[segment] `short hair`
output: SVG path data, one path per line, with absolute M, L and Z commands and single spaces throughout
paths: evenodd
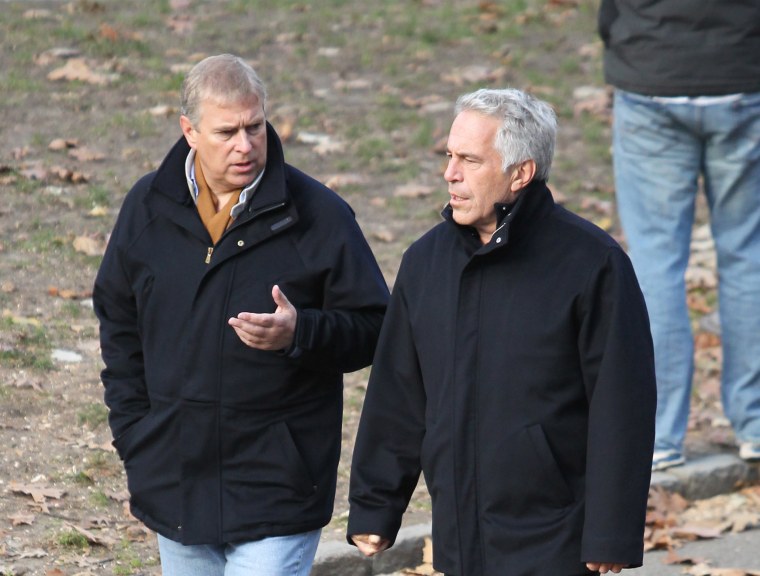
M 512 166 L 530 159 L 536 162 L 536 178 L 547 182 L 553 158 L 557 129 L 557 121 L 555 113 L 550 105 L 523 91 L 515 89 L 481 89 L 474 92 L 459 96 L 455 106 L 455 114 L 468 110 L 497 118 L 502 122 L 495 139 L 494 146 L 502 158 L 502 168 L 505 172 Z
M 212 99 L 225 103 L 237 102 L 253 95 L 258 96 L 264 110 L 266 109 L 266 87 L 256 72 L 249 64 L 239 57 L 231 54 L 222 54 L 208 57 L 197 63 L 189 72 L 183 82 L 180 97 L 181 114 L 187 117 L 196 128 L 200 120 L 200 107 L 203 100 Z

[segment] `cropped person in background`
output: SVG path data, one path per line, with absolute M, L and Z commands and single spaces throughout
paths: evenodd
M 413 244 L 404 254 L 377 348 L 354 451 L 350 485 L 348 539 L 369 557 L 392 545 L 422 470 L 433 501 L 434 568 L 451 576 L 567 576 L 613 572 L 641 565 L 656 403 L 652 344 L 644 301 L 627 254 L 606 232 L 555 204 L 547 184 L 556 138 L 556 118 L 550 106 L 523 92 L 509 89 L 479 91 L 459 97 L 448 139 L 448 202 L 441 222 Z
M 618 210 L 632 260 L 647 303 L 655 346 L 658 400 L 653 471 L 684 464 L 684 441 L 687 429 L 694 370 L 694 344 L 686 298 L 685 272 L 688 264 L 696 198 L 702 184 L 710 213 L 710 224 L 716 247 L 719 283 L 719 313 L 723 354 L 721 400 L 739 443 L 739 455 L 747 461 L 760 460 L 760 3 L 755 0 L 602 0 L 598 24 L 604 44 L 604 69 L 607 82 L 615 87 L 613 153 Z
M 157 170 L 139 179 L 124 201 L 94 286 L 94 303 L 100 326 L 105 397 L 114 444 L 126 468 L 132 513 L 158 534 L 163 576 L 308 576 L 322 529 L 331 519 L 341 441 L 343 373 L 370 365 L 388 297 L 387 286 L 349 206 L 329 189 L 285 162 L 279 138 L 266 119 L 266 89 L 255 71 L 239 57 L 227 54 L 205 58 L 190 71 L 182 87 L 181 136 Z

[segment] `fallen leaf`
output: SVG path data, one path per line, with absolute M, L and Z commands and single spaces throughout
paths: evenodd
M 31 550 L 26 550 L 21 553 L 18 557 L 19 559 L 36 558 L 43 558 L 49 555 L 45 550 L 39 549 L 29 549 Z
M 85 147 L 80 148 L 74 148 L 69 151 L 68 155 L 80 161 L 98 161 L 102 160 L 106 157 L 103 153 L 89 149 Z
M 34 514 L 27 514 L 19 512 L 8 517 L 11 521 L 13 526 L 26 525 L 32 525 L 36 517 Z
M 75 184 L 89 182 L 89 176 L 79 171 L 74 171 L 64 167 L 59 166 L 55 166 L 50 168 L 50 173 L 61 181 L 74 183 Z
M 71 528 L 83 536 L 92 544 L 109 548 L 115 545 L 116 541 L 109 537 L 96 535 L 91 531 L 79 526 L 72 524 L 68 524 Z
M 47 179 L 48 175 L 48 170 L 43 167 L 41 163 L 37 162 L 38 163 L 31 163 L 23 165 L 19 170 L 19 174 L 25 178 L 32 180 L 43 181 Z
M 47 77 L 50 81 L 80 81 L 101 86 L 106 85 L 118 78 L 118 75 L 112 74 L 105 74 L 94 72 L 87 62 L 81 58 L 72 58 L 65 63 L 65 65 L 50 72 Z
M 178 35 L 184 35 L 188 34 L 194 30 L 195 23 L 192 17 L 186 14 L 174 14 L 170 16 L 166 20 L 168 28 Z
M 574 116 L 579 116 L 585 113 L 605 119 L 609 118 L 612 108 L 612 97 L 610 93 L 606 88 L 593 86 L 584 86 L 576 88 L 573 92 L 574 103 L 573 108 Z
M 403 185 L 395 189 L 393 193 L 395 197 L 414 198 L 418 198 L 431 195 L 435 191 L 435 187 L 413 183 L 411 184 Z
M 75 139 L 70 139 L 58 138 L 51 141 L 48 145 L 48 149 L 52 151 L 60 151 L 78 147 L 78 141 Z
M 53 17 L 53 13 L 49 10 L 45 9 L 31 9 L 24 12 L 22 16 L 24 19 L 31 20 L 48 19 Z
M 93 236 L 79 236 L 74 239 L 73 246 L 76 251 L 92 256 L 102 256 L 105 252 L 106 244 L 105 237 L 98 235 Z
M 47 498 L 56 499 L 62 498 L 67 492 L 61 489 L 23 485 L 15 481 L 11 481 L 8 486 L 12 492 L 25 494 L 31 496 L 36 503 L 44 503 Z
M 390 230 L 386 229 L 381 229 L 372 232 L 372 236 L 373 238 L 385 243 L 391 243 L 395 241 L 395 236 Z
M 2 317 L 8 320 L 13 324 L 28 326 L 41 327 L 41 321 L 35 318 L 24 317 L 15 315 L 9 310 L 5 309 L 2 313 Z
M 68 289 L 63 289 L 53 286 L 48 286 L 47 292 L 49 296 L 70 300 L 79 300 L 88 298 L 92 296 L 92 291 L 90 290 L 79 291 Z
M 152 116 L 157 117 L 170 117 L 176 114 L 178 111 L 176 107 L 167 105 L 159 105 L 148 109 L 148 113 Z
M 701 539 L 712 539 L 720 537 L 722 530 L 717 527 L 694 525 L 685 525 L 683 526 L 675 527 L 670 531 L 673 535 L 680 538 L 684 538 L 692 540 Z
M 337 191 L 348 186 L 358 186 L 366 184 L 368 180 L 366 176 L 355 173 L 348 173 L 344 174 L 335 174 L 327 177 L 324 182 L 325 186 Z
M 447 82 L 457 86 L 461 86 L 467 84 L 487 84 L 500 82 L 507 74 L 505 69 L 501 68 L 493 69 L 489 67 L 481 65 L 472 65 L 454 69 L 452 72 L 442 75 L 442 79 Z

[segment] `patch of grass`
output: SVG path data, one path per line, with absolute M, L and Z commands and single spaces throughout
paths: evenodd
M 102 120 L 98 125 L 93 127 L 95 136 L 105 137 L 115 132 L 118 133 L 128 131 L 130 138 L 142 138 L 157 135 L 159 131 L 155 118 L 149 114 L 138 113 L 136 114 L 127 114 L 120 112 L 115 112 Z
M 86 486 L 90 486 L 94 484 L 92 478 L 84 472 L 81 471 L 71 477 L 71 481 L 76 484 Z
M 580 120 L 580 124 L 582 131 L 584 142 L 588 148 L 590 154 L 598 161 L 602 161 L 606 163 L 610 163 L 612 159 L 610 149 L 610 140 L 609 127 L 597 118 L 585 115 Z
M 382 159 L 386 152 L 391 147 L 386 138 L 375 135 L 371 135 L 357 142 L 355 154 L 360 163 L 369 166 L 377 165 L 380 159 Z
M 60 310 L 62 315 L 71 318 L 81 318 L 84 311 L 82 306 L 78 302 L 70 301 L 66 301 L 61 304 Z
M 95 184 L 88 187 L 88 192 L 87 199 L 90 206 L 109 206 L 111 199 L 111 191 L 102 185 Z
M 116 561 L 113 570 L 113 574 L 119 576 L 125 576 L 142 573 L 146 567 L 159 564 L 156 558 L 141 559 L 137 552 L 133 549 L 131 543 L 123 539 L 116 553 Z
M 105 508 L 109 506 L 111 502 L 110 498 L 101 490 L 95 490 L 89 497 L 89 501 L 96 507 L 101 508 Z
M 86 426 L 91 429 L 94 429 L 106 423 L 108 416 L 108 409 L 103 403 L 90 403 L 79 410 L 77 417 L 77 421 L 80 426 Z
M 20 70 L 10 70 L 0 77 L 0 82 L 3 86 L 3 92 L 26 94 L 38 92 L 42 90 L 42 83 L 37 79 Z
M 89 542 L 85 536 L 74 530 L 67 530 L 58 535 L 57 542 L 61 547 L 73 550 L 82 551 L 89 549 Z
M 50 355 L 51 347 L 44 329 L 32 323 L 22 323 L 11 317 L 3 319 L 1 329 L 5 332 L 10 332 L 16 345 L 8 349 L 0 349 L 0 363 L 6 366 L 14 368 L 30 368 L 45 371 L 52 370 L 54 366 Z

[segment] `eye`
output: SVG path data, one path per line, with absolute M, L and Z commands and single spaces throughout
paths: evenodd
M 251 125 L 246 128 L 246 132 L 250 135 L 254 135 L 259 133 L 264 125 L 264 124 L 260 122 Z

